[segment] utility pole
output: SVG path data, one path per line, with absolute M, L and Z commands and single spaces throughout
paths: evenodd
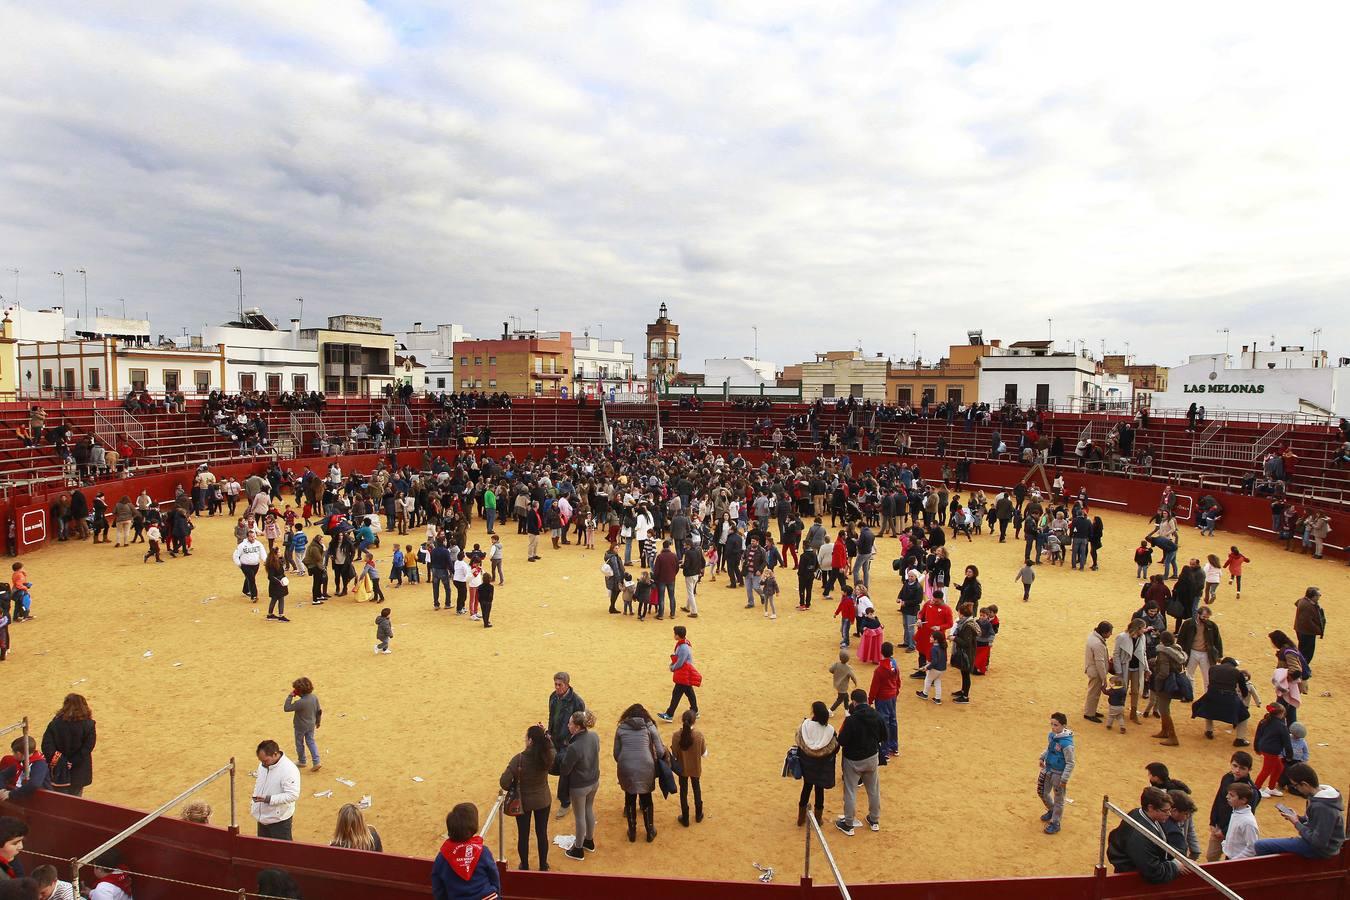
M 15 267 L 10 269 L 15 278 L 15 289 L 14 298 L 16 307 L 21 308 L 21 305 L 19 291 L 19 276 L 20 272 L 19 268 Z
M 79 268 L 75 271 L 82 276 L 83 283 L 84 305 L 84 317 L 88 319 L 89 304 L 88 303 L 87 278 L 87 272 L 85 268 Z
M 241 267 L 234 267 L 232 271 L 238 276 L 239 319 L 241 327 L 244 325 L 244 306 L 242 276 L 242 271 Z
M 1047 318 L 1048 328 L 1048 339 L 1053 343 L 1053 317 Z
M 64 312 L 66 302 L 66 298 L 64 278 L 64 271 L 53 271 L 52 274 L 61 279 L 62 299 L 62 308 Z
M 1225 360 L 1229 356 L 1230 346 L 1230 336 L 1231 328 L 1223 328 L 1216 331 L 1225 335 Z
M 299 307 L 299 311 L 298 316 L 299 317 L 301 326 L 303 326 L 303 307 L 304 299 L 305 298 L 301 297 L 296 298 Z
M 754 355 L 753 357 L 757 362 L 758 358 L 758 326 L 751 326 L 754 333 Z

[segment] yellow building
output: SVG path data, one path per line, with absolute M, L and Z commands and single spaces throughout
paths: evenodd
M 0 401 L 10 401 L 17 398 L 18 378 L 17 340 L 13 336 L 13 323 L 6 312 L 0 332 Z
M 1000 341 L 996 340 L 986 344 L 973 334 L 971 340 L 981 342 L 964 345 L 950 345 L 948 354 L 934 365 L 924 366 L 920 360 L 913 365 L 891 364 L 886 377 L 886 402 L 919 408 L 931 406 L 940 402 L 952 402 L 957 404 L 978 402 L 980 359 L 989 355 L 1000 347 Z

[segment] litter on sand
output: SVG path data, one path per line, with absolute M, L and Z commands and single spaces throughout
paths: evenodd
M 546 632 L 541 636 L 552 636 L 556 633 L 552 631 L 548 631 L 550 632 Z
M 370 808 L 372 803 L 371 796 L 369 795 L 364 795 L 357 805 L 359 809 L 365 810 Z
M 326 791 L 323 791 L 314 793 L 313 796 L 315 798 L 331 798 L 334 793 L 331 789 Z
M 182 667 L 184 663 L 180 662 L 174 662 L 171 667 Z
M 574 835 L 561 835 L 555 835 L 552 843 L 565 851 L 570 849 L 575 845 L 576 839 Z
M 348 787 L 355 787 L 356 782 L 352 780 L 340 777 L 337 777 L 336 781 Z
M 412 781 L 415 783 L 423 783 L 424 779 L 419 776 L 412 776 Z
M 88 678 L 81 678 L 76 681 L 71 683 L 71 687 L 74 687 L 86 682 Z
M 148 650 L 143 654 L 143 658 L 151 658 L 153 655 L 153 651 L 149 650 Z
M 775 870 L 771 867 L 763 866 L 757 862 L 752 862 L 752 866 L 761 873 L 757 880 L 763 883 L 771 883 L 775 874 Z

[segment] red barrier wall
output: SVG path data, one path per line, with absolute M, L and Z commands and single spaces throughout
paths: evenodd
M 306 897 L 327 900 L 397 900 L 430 897 L 431 860 L 269 840 L 172 819 L 160 819 L 121 844 L 126 869 L 199 885 L 254 890 L 258 870 L 280 867 L 293 874 Z M 818 882 L 812 886 L 784 873 L 775 883 L 713 882 L 591 874 L 572 870 L 551 873 L 503 871 L 503 897 L 515 900 L 692 900 L 833 900 L 839 896 L 817 852 Z M 1118 900 L 1149 897 L 1213 897 L 1213 890 L 1191 875 L 1165 886 L 1146 885 L 1137 876 L 1094 874 L 1058 877 L 849 885 L 855 900 L 967 900 L 972 897 L 998 897 L 1002 900 Z M 0 802 L 0 813 L 24 818 L 31 828 L 21 860 L 29 870 L 49 860 L 33 854 L 43 854 L 65 860 L 82 855 L 137 820 L 142 813 L 84 799 L 41 791 L 22 806 Z M 1308 861 L 1292 855 L 1213 864 L 1205 868 L 1248 900 L 1346 900 L 1350 857 L 1350 850 L 1333 860 Z M 133 884 L 137 900 L 218 900 L 223 894 L 199 887 L 142 877 Z M 57 863 L 63 878 L 69 878 L 69 865 Z M 895 870 L 903 873 L 903 859 L 898 859 Z M 496 850 L 495 834 L 488 844 Z

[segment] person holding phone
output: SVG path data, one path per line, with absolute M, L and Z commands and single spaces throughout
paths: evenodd
M 1254 851 L 1256 856 L 1283 853 L 1295 853 L 1306 858 L 1329 858 L 1338 855 L 1345 840 L 1345 814 L 1343 797 L 1333 786 L 1321 784 L 1317 773 L 1307 763 L 1296 763 L 1285 771 L 1289 793 L 1306 799 L 1305 813 L 1300 817 L 1292 808 L 1278 803 L 1277 810 L 1297 831 L 1297 837 L 1260 839 L 1256 843 Z
M 257 836 L 289 841 L 293 839 L 292 830 L 295 805 L 300 793 L 301 786 L 299 770 L 293 762 L 285 757 L 275 740 L 263 740 L 257 747 L 256 754 L 260 764 L 251 798 L 251 812 L 257 823 Z

